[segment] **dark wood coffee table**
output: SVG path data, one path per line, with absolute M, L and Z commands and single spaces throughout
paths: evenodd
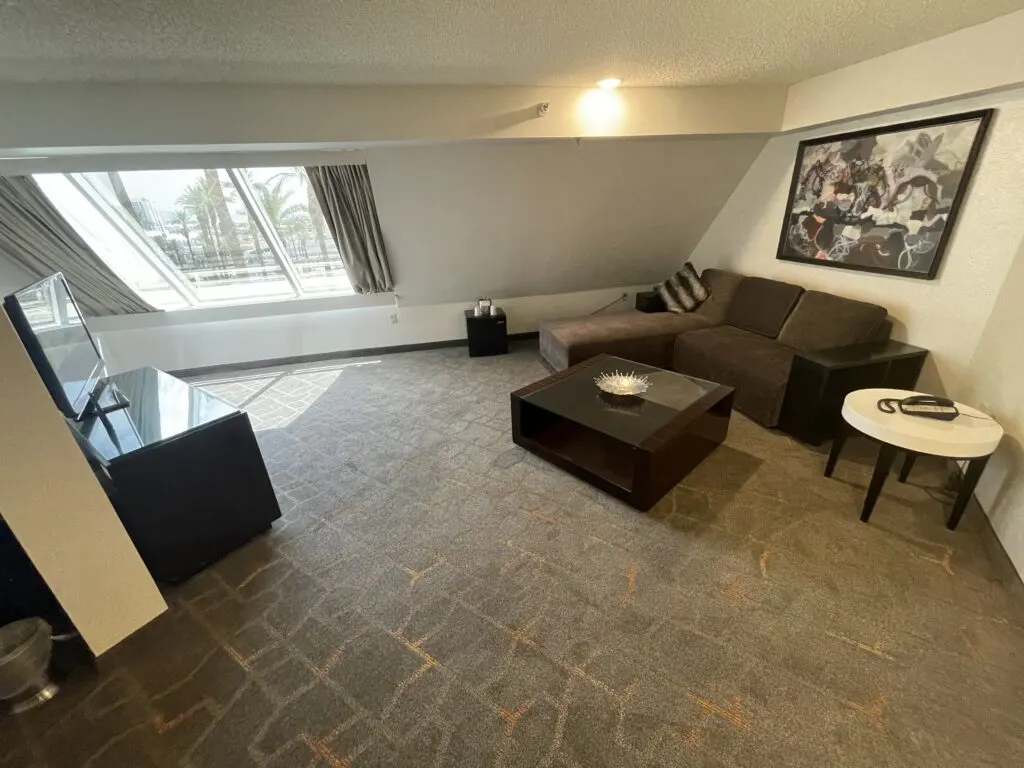
M 731 414 L 733 388 L 607 355 L 599 355 L 510 394 L 513 442 L 638 509 L 647 511 L 726 439 Z M 652 384 L 644 395 L 626 400 L 607 397 L 593 383 L 598 374 L 617 371 L 647 375 Z

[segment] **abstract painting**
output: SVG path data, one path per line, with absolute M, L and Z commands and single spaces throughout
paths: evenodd
M 994 110 L 987 110 L 867 130 L 800 142 L 777 255 L 780 259 L 925 279 L 934 279 Z

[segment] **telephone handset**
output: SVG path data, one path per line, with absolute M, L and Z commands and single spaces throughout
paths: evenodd
M 946 421 L 954 420 L 960 413 L 951 399 L 930 395 L 915 395 L 903 399 L 891 398 L 880 399 L 877 404 L 878 409 L 886 413 L 896 413 L 898 409 L 902 414 Z

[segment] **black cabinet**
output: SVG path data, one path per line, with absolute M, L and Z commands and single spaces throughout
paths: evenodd
M 475 315 L 473 310 L 465 310 L 469 356 L 473 357 L 506 354 L 508 349 L 507 319 L 503 310 L 498 309 L 494 315 Z
M 797 353 L 793 360 L 779 422 L 780 429 L 802 441 L 817 445 L 833 437 L 841 420 L 841 409 L 846 395 L 855 390 L 870 388 L 914 389 L 928 351 L 905 343 L 890 341 L 818 351 Z
M 130 401 L 130 407 L 74 424 L 79 443 L 102 479 L 115 510 L 155 580 L 166 585 L 181 582 L 269 528 L 280 515 L 278 503 L 247 414 L 214 396 L 155 368 L 144 368 L 111 376 L 108 382 Z

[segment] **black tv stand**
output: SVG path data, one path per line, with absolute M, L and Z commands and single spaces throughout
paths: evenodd
M 97 472 L 122 523 L 156 581 L 166 584 L 179 583 L 269 528 L 281 513 L 247 414 L 216 397 L 155 368 L 144 368 L 110 376 L 97 408 L 80 422 L 71 422 L 80 443 Z

